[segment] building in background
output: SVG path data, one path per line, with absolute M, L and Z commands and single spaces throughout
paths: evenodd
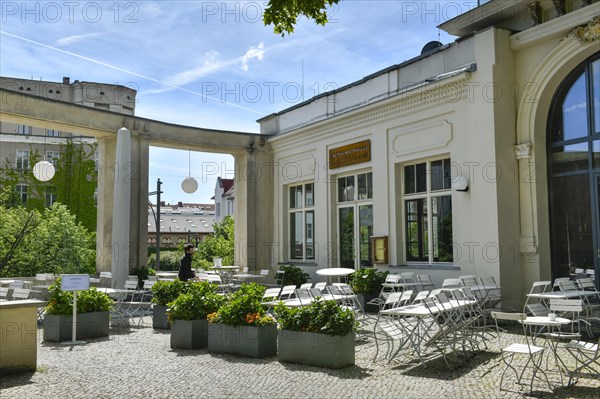
M 177 205 L 166 204 L 162 201 L 160 212 L 161 248 L 173 248 L 189 242 L 198 246 L 205 238 L 214 233 L 215 213 L 213 204 L 192 204 L 179 202 Z M 148 247 L 156 247 L 156 223 L 155 219 L 156 211 L 156 205 L 148 206 Z
M 215 194 L 212 198 L 215 202 L 215 210 L 216 222 L 222 222 L 226 216 L 234 217 L 234 200 L 235 194 L 234 179 L 224 179 L 218 176 L 215 188 Z

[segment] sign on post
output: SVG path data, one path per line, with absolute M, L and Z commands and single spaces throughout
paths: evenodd
M 77 312 L 77 291 L 81 290 L 85 290 L 89 289 L 89 275 L 63 274 L 61 277 L 61 289 L 65 291 L 73 291 L 73 306 L 72 329 L 72 340 L 62 343 L 65 345 L 70 345 L 83 344 L 87 341 L 77 341 L 76 338 Z

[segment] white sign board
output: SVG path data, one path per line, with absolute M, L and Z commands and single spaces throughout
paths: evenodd
M 72 291 L 87 290 L 89 287 L 89 275 L 85 274 L 80 275 L 74 274 L 61 274 L 62 281 L 61 286 L 62 290 L 68 291 Z

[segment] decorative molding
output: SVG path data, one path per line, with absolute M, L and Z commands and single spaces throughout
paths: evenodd
M 531 153 L 532 145 L 531 143 L 522 143 L 524 144 L 519 144 L 514 146 L 515 150 L 516 159 L 526 159 L 531 157 Z
M 562 16 L 566 14 L 565 0 L 553 0 L 553 4 L 557 14 L 557 16 Z
M 381 123 L 387 120 L 401 118 L 407 114 L 423 111 L 438 106 L 451 103 L 456 104 L 468 97 L 469 89 L 466 83 L 470 73 L 466 72 L 442 82 L 436 82 L 411 92 L 400 94 L 389 99 L 385 102 L 371 105 L 342 116 L 323 121 L 310 126 L 286 133 L 281 136 L 269 139 L 274 152 L 287 149 L 336 136 L 340 134 Z M 448 92 L 452 92 L 452 97 L 448 98 Z M 448 86 L 452 86 L 452 90 L 448 91 Z
M 586 43 L 590 43 L 600 39 L 600 17 L 594 17 L 587 25 L 578 27 L 571 32 L 567 37 L 574 35 L 581 42 Z
M 430 149 L 446 147 L 453 137 L 452 124 L 446 120 L 436 122 L 425 125 L 413 125 L 409 128 L 404 127 L 405 130 L 395 129 L 390 133 L 395 136 L 391 139 L 392 146 L 392 153 L 397 156 L 419 152 Z

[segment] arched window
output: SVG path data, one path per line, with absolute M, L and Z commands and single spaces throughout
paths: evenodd
M 554 278 L 575 273 L 577 269 L 595 269 L 598 276 L 600 241 L 600 210 L 599 206 L 600 186 L 600 53 L 596 53 L 572 71 L 560 86 L 553 99 L 548 120 L 548 158 L 550 213 L 550 228 L 552 259 L 552 273 Z

